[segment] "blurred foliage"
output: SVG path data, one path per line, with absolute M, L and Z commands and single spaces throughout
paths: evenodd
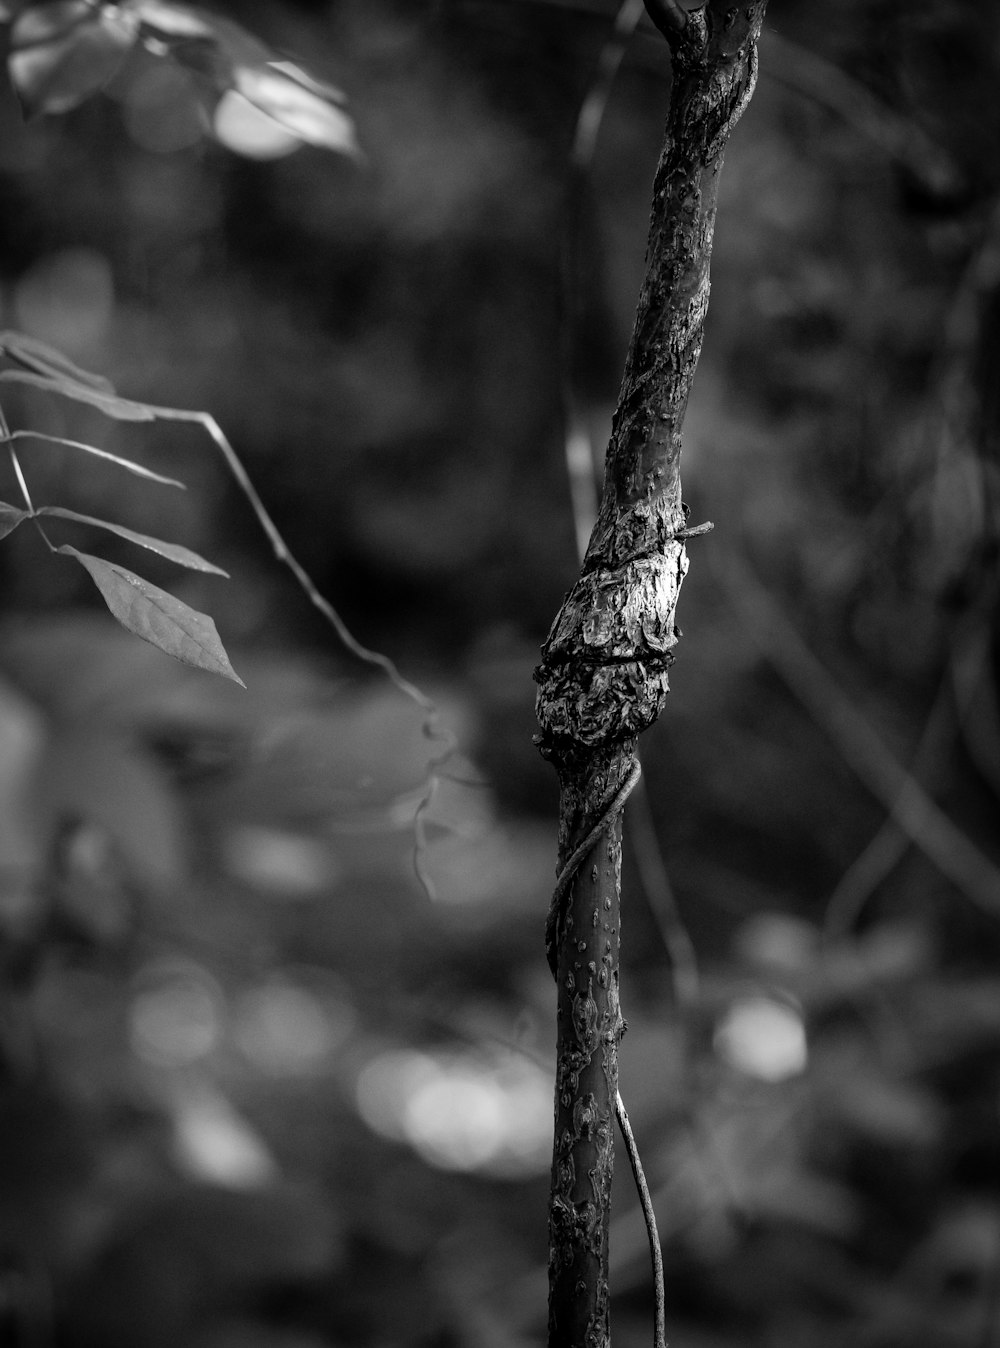
M 109 375 L 124 395 L 212 411 L 235 443 L 296 552 L 364 639 L 428 681 L 462 749 L 434 780 L 417 712 L 342 656 L 271 559 L 249 513 L 194 429 L 109 425 L 86 409 L 5 400 L 12 422 L 95 442 L 190 484 L 172 495 L 40 443 L 24 453 L 35 496 L 203 550 L 234 575 L 227 588 L 192 575 L 180 595 L 213 615 L 250 691 L 216 684 L 117 632 L 77 569 L 54 565 L 24 528 L 0 547 L 0 1059 L 0 1341 L 71 1348 L 306 1348 L 335 1343 L 519 1345 L 542 1336 L 551 996 L 540 936 L 554 861 L 554 781 L 533 750 L 531 664 L 576 563 L 565 475 L 561 381 L 570 345 L 573 395 L 598 443 L 606 432 L 631 324 L 670 65 L 658 38 L 641 28 L 612 91 L 583 196 L 567 190 L 572 131 L 615 5 L 484 0 L 342 0 L 326 6 L 234 5 L 230 17 L 348 92 L 364 163 L 312 153 L 236 158 L 203 137 L 185 85 L 140 55 L 117 74 L 107 96 L 24 129 L 9 91 L 0 100 L 3 319 Z M 996 694 L 1000 279 L 1000 13 L 991 0 L 845 0 L 831 16 L 795 0 L 772 0 L 757 94 L 733 141 L 722 183 L 708 336 L 687 425 L 685 481 L 693 519 L 714 518 L 715 533 L 692 541 L 672 702 L 645 749 L 646 786 L 671 886 L 647 895 L 648 856 L 627 860 L 622 1083 L 655 1194 L 666 1255 L 670 1340 L 687 1348 L 990 1345 L 1000 1322 L 1000 955 L 996 911 L 941 875 L 905 800 L 861 786 L 831 686 L 954 826 L 987 888 L 997 869 L 1000 726 Z M 644 1232 L 623 1175 L 612 1236 L 616 1339 L 644 1341 L 650 1302 Z M 698 994 L 675 1006 L 665 946 L 671 891 L 701 963 Z M 432 783 L 422 864 L 437 888 L 430 900 L 413 873 L 414 815 Z M 580 248 L 571 297 L 563 293 L 562 246 L 572 199 Z

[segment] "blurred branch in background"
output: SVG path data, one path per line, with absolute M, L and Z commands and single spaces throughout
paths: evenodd
M 916 783 L 927 783 L 930 791 L 958 735 L 968 744 L 980 746 L 975 760 L 988 766 L 984 777 L 990 782 L 997 761 L 988 751 L 991 744 L 1000 749 L 1000 724 L 991 724 L 987 702 L 985 710 L 977 694 L 981 688 L 991 688 L 987 648 L 992 602 L 964 614 L 948 638 L 948 667 L 928 713 L 909 770 Z M 893 811 L 862 853 L 848 867 L 827 901 L 825 924 L 828 934 L 842 936 L 854 929 L 863 906 L 914 844 L 914 837 Z M 989 880 L 989 863 L 984 859 L 982 867 L 984 878 Z
M 772 26 L 766 30 L 762 40 L 762 49 L 766 54 L 765 75 L 793 90 L 810 102 L 827 108 L 907 170 L 926 191 L 931 199 L 950 201 L 962 196 L 967 187 L 963 171 L 947 152 L 928 135 L 913 117 L 902 115 L 874 93 L 861 81 L 826 58 L 787 38 Z
M 774 599 L 756 577 L 748 560 L 712 558 L 712 564 L 719 572 L 731 605 L 741 618 L 745 632 L 776 670 L 844 759 L 907 836 L 911 844 L 921 850 L 959 891 L 989 915 L 1000 916 L 1000 867 L 941 811 L 910 771 L 902 766 L 872 725 L 808 648 Z

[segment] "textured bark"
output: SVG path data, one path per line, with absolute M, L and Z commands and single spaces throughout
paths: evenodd
M 608 1235 L 613 1164 L 614 1105 L 618 1087 L 617 1049 L 623 1028 L 618 994 L 621 834 L 620 822 L 603 835 L 578 866 L 560 928 L 557 952 L 558 1038 L 554 1141 L 549 1214 L 550 1257 L 549 1342 L 596 1347 L 609 1339 Z M 598 754 L 594 767 L 603 799 L 614 792 L 627 772 L 632 751 L 628 747 Z M 578 795 L 578 782 L 565 782 L 561 799 L 565 818 L 582 821 L 590 799 Z
M 603 500 L 578 581 L 566 597 L 542 650 L 537 703 L 541 752 L 553 761 L 560 778 L 560 879 L 550 919 L 551 959 L 557 979 L 557 1068 L 550 1220 L 549 1348 L 601 1348 L 609 1343 L 608 1233 L 619 1040 L 624 1027 L 619 1003 L 620 799 L 633 769 L 636 738 L 660 715 L 668 690 L 668 672 L 678 635 L 674 615 L 687 561 L 684 544 L 686 517 L 680 486 L 681 427 L 700 350 L 707 306 L 718 179 L 727 139 L 752 93 L 756 72 L 756 48 L 766 0 L 740 5 L 717 0 L 687 15 L 673 0 L 646 0 L 672 51 L 672 90 L 663 148 L 655 177 L 645 274 L 608 450 Z M 582 857 L 576 851 L 602 821 L 607 825 Z

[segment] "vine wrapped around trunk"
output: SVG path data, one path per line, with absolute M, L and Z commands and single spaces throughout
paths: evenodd
M 684 541 L 689 534 L 680 486 L 681 428 L 703 337 L 719 174 L 728 138 L 753 93 L 757 67 L 756 46 L 767 0 L 741 5 L 719 0 L 687 13 L 675 0 L 646 0 L 647 8 L 671 47 L 672 87 L 663 148 L 655 176 L 645 275 L 608 448 L 603 501 L 578 580 L 556 616 L 536 672 L 540 751 L 553 762 L 560 779 L 559 876 L 546 927 L 547 954 L 558 987 L 555 1128 L 550 1200 L 549 1348 L 602 1348 L 609 1343 L 608 1236 L 619 1043 L 624 1027 L 619 1000 L 621 808 L 638 775 L 636 739 L 660 715 L 668 690 L 667 673 L 678 636 L 674 612 L 687 565 Z

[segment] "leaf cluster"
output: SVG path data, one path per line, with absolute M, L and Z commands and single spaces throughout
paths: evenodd
M 65 544 L 53 545 L 40 521 L 65 520 L 107 531 L 189 570 L 224 576 L 228 574 L 190 549 L 143 534 L 116 523 L 56 505 L 33 505 L 16 450 L 17 440 L 52 442 L 69 449 L 93 454 L 121 468 L 163 485 L 182 485 L 121 456 L 63 437 L 48 437 L 29 430 L 11 431 L 0 413 L 0 429 L 25 500 L 22 508 L 0 501 L 0 539 L 31 519 L 52 553 L 73 558 L 89 573 L 114 617 L 131 632 L 179 660 L 242 684 L 222 646 L 213 620 L 124 567 Z M 118 397 L 109 381 L 85 371 L 43 343 L 16 333 L 0 333 L 0 355 L 14 367 L 0 370 L 0 383 L 19 384 L 94 407 L 109 417 L 130 422 L 156 420 L 157 408 Z
M 65 113 L 108 85 L 137 46 L 156 56 L 168 57 L 191 75 L 199 103 L 211 125 L 223 100 L 243 102 L 301 142 L 347 154 L 359 153 L 352 122 L 345 109 L 346 98 L 337 87 L 317 79 L 289 60 L 281 59 L 262 42 L 232 20 L 196 7 L 165 0 L 126 0 L 122 3 L 94 3 L 90 0 L 50 0 L 27 5 L 8 0 L 0 8 L 0 20 L 10 24 L 8 66 L 12 82 L 26 114 Z

